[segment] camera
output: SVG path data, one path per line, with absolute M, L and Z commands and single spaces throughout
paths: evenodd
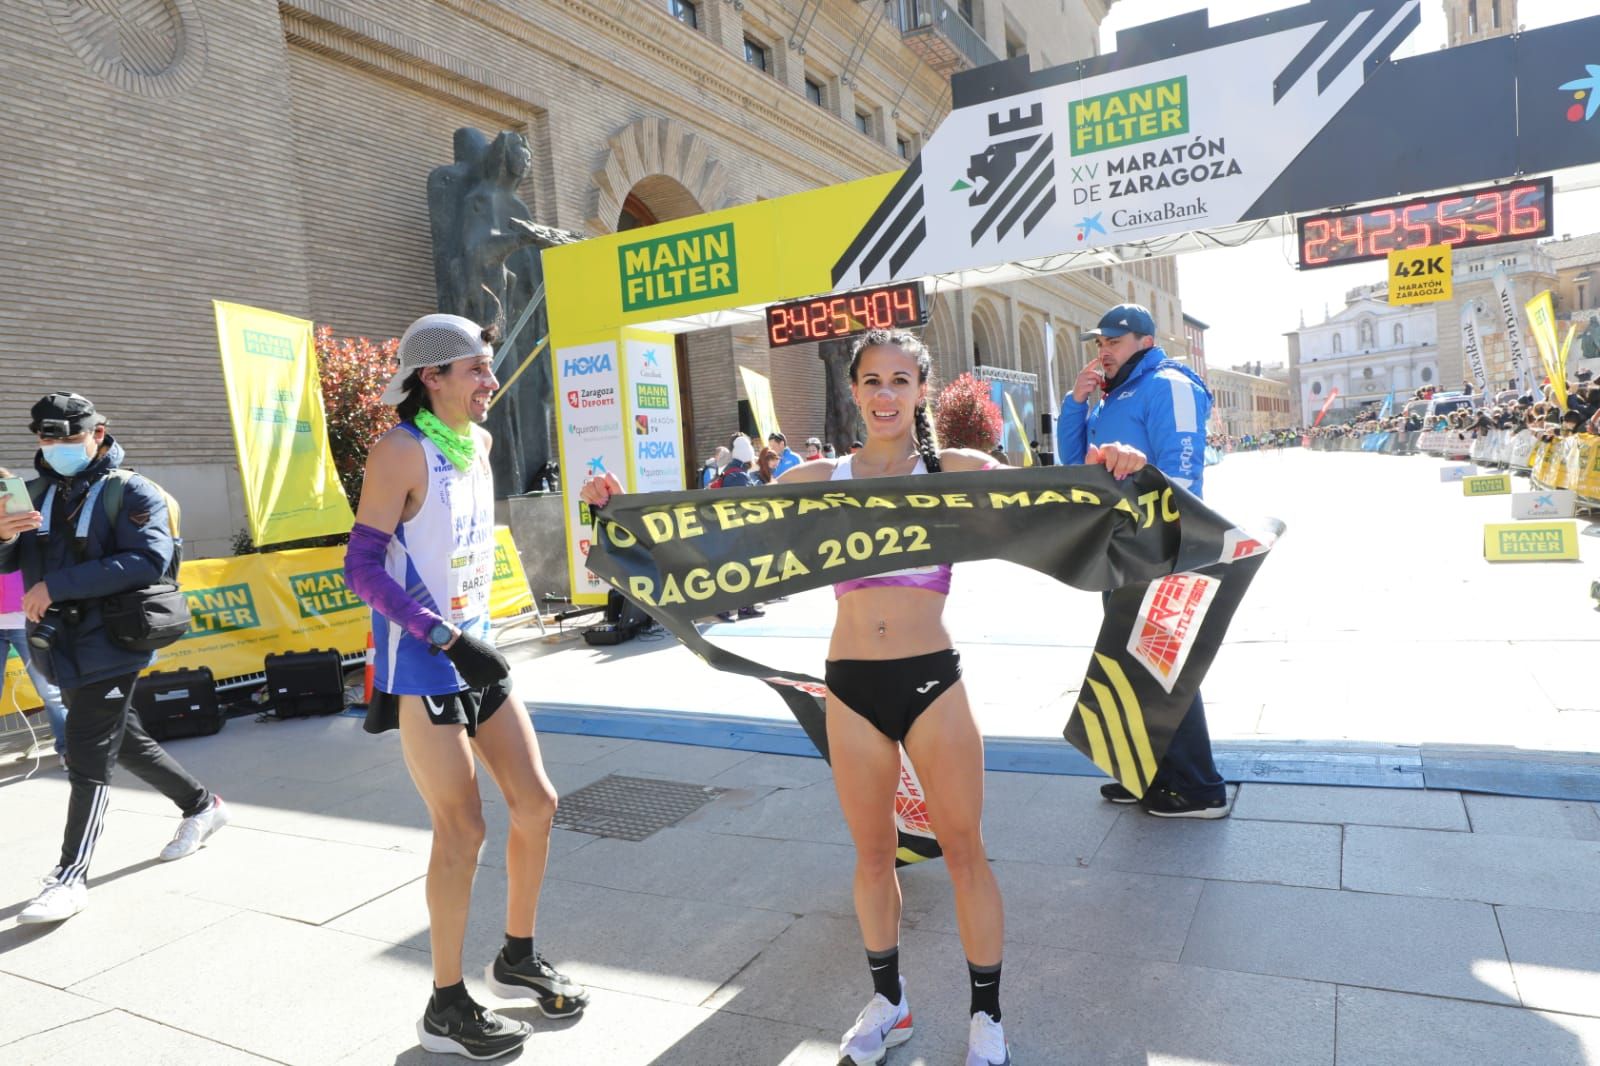
M 49 651 L 56 640 L 61 626 L 76 626 L 82 620 L 82 608 L 77 602 L 50 606 L 27 638 L 31 647 L 40 651 Z

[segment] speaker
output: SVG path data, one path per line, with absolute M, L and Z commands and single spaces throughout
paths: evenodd
M 1041 432 L 1040 437 L 1041 441 L 1050 441 L 1053 437 L 1053 419 L 1050 413 L 1046 412 L 1040 414 Z

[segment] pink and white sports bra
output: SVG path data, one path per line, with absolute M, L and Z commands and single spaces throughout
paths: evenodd
M 893 587 L 925 590 L 947 595 L 950 587 L 952 567 L 946 563 L 927 566 L 902 569 L 875 576 L 835 583 L 833 587 L 837 599 L 851 592 L 864 589 Z M 847 455 L 836 464 L 829 480 L 849 480 L 853 478 L 852 465 L 853 456 Z M 915 475 L 928 473 L 924 461 L 920 456 L 911 473 Z

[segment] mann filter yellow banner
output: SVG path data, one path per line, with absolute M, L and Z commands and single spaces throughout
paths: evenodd
M 1388 256 L 1388 302 L 1393 305 L 1415 304 L 1449 300 L 1453 294 L 1453 270 L 1452 249 L 1451 245 L 1436 245 L 1390 252 Z
M 154 670 L 207 667 L 218 680 L 262 672 L 267 653 L 332 647 L 349 656 L 363 652 L 370 627 L 370 615 L 364 604 L 345 587 L 343 573 L 344 547 L 326 547 L 185 562 L 182 568 L 182 587 L 191 614 L 191 631 L 186 637 L 158 653 Z
M 1579 560 L 1577 525 L 1573 520 L 1537 523 L 1487 524 L 1484 528 L 1484 555 L 1488 561 L 1522 561 Z
M 311 322 L 247 306 L 214 301 L 223 371 L 252 537 L 257 546 L 347 532 L 354 518 L 336 472 L 327 437 Z
M 349 658 L 363 653 L 370 630 L 370 610 L 343 582 L 344 547 L 337 546 L 184 562 L 180 578 L 191 616 L 191 633 L 160 652 L 152 671 L 208 667 L 218 681 L 262 672 L 266 654 L 333 647 Z M 490 608 L 493 619 L 514 618 L 536 607 L 508 527 L 495 527 L 496 554 Z M 5 698 L 0 700 L 0 714 L 41 706 L 39 698 L 14 654 L 5 664 Z
M 509 527 L 497 526 L 495 530 L 495 562 L 490 597 L 490 614 L 493 619 L 511 618 L 533 611 L 536 606 Z
M 752 306 L 835 289 L 831 270 L 857 232 L 864 227 L 900 175 L 890 173 L 548 249 L 543 252 L 553 345 L 557 347 L 586 341 L 622 326 L 653 324 L 723 309 Z
M 1511 480 L 1510 475 L 1498 475 L 1463 478 L 1462 483 L 1464 496 L 1479 496 L 1509 494 L 1511 490 Z

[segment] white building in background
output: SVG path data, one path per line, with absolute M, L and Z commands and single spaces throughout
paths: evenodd
M 1330 419 L 1392 394 L 1399 405 L 1419 387 L 1432 384 L 1446 390 L 1460 388 L 1460 379 L 1441 380 L 1437 332 L 1438 315 L 1433 305 L 1390 306 L 1387 302 L 1387 284 L 1380 283 L 1353 288 L 1346 294 L 1347 305 L 1321 323 L 1303 327 L 1289 334 L 1289 382 L 1305 421 L 1314 418 L 1335 388 L 1339 391 L 1328 414 Z

